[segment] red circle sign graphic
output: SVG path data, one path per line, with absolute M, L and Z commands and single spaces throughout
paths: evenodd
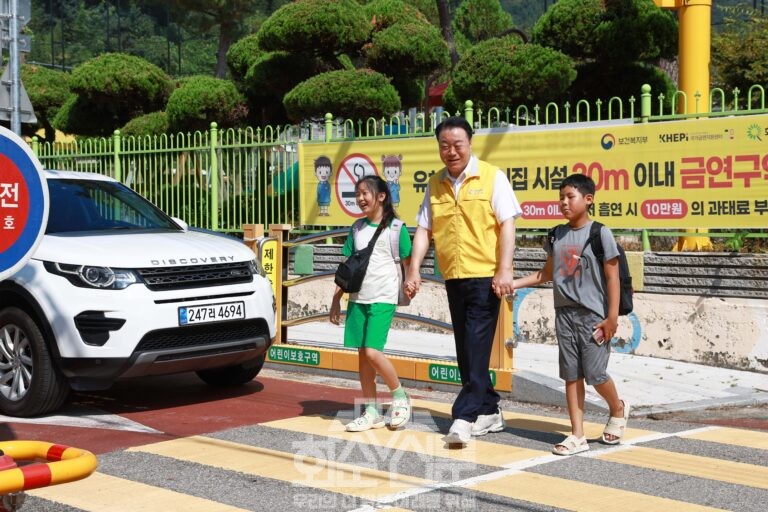
M 29 215 L 30 202 L 28 189 L 23 175 L 19 168 L 9 159 L 5 156 L 0 154 L 0 252 L 5 251 L 17 241 L 23 232 Z
M 362 217 L 362 212 L 357 205 L 355 198 L 355 185 L 364 175 L 378 175 L 378 171 L 374 163 L 367 155 L 355 153 L 346 156 L 339 165 L 336 173 L 335 182 L 335 188 L 337 201 L 343 211 L 348 215 L 354 217 Z

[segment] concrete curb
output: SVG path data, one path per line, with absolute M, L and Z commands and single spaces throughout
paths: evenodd
M 566 401 L 563 381 L 537 373 L 525 370 L 518 370 L 513 373 L 513 389 L 512 393 L 500 392 L 502 398 L 528 403 L 554 406 L 566 408 Z M 741 407 L 759 405 L 768 403 L 768 392 L 755 391 L 747 394 L 740 394 L 729 397 L 715 398 L 698 401 L 688 401 L 675 403 L 633 406 L 630 416 L 635 418 L 674 413 L 706 410 L 714 408 Z M 311 374 L 350 380 L 352 386 L 357 380 L 357 373 L 344 371 L 267 362 L 265 368 L 287 372 Z M 457 393 L 459 388 L 455 385 L 433 382 L 426 382 L 407 379 L 400 379 L 405 387 L 415 390 L 430 390 Z M 590 412 L 607 413 L 608 409 L 600 397 L 588 388 L 585 404 L 585 410 Z
M 727 397 L 698 401 L 694 401 L 646 406 L 635 408 L 637 415 L 648 416 L 670 413 L 693 411 L 700 411 L 715 408 L 738 407 L 761 405 L 768 403 L 768 392 L 756 391 L 748 395 L 736 395 L 733 397 Z

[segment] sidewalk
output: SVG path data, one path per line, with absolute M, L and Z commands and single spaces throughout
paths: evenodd
M 768 375 L 754 372 L 740 371 L 657 358 L 624 354 L 612 352 L 608 370 L 622 397 L 632 404 L 632 416 L 730 406 L 768 403 Z M 565 406 L 564 384 L 558 375 L 558 346 L 529 343 L 519 343 L 512 356 L 514 369 L 512 398 L 520 401 Z M 385 351 L 391 354 L 439 359 L 456 359 L 452 334 L 440 334 L 392 329 Z M 340 348 L 343 344 L 343 326 L 335 326 L 326 321 L 290 327 L 288 336 L 291 343 L 315 345 L 330 348 Z M 586 398 L 588 409 L 606 410 L 604 401 L 588 386 Z

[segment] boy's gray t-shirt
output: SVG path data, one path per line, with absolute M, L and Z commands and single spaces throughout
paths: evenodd
M 607 316 L 607 297 L 602 269 L 603 261 L 598 262 L 590 245 L 584 249 L 584 245 L 588 239 L 592 220 L 580 228 L 575 229 L 566 224 L 556 227 L 554 248 L 550 247 L 549 236 L 545 241 L 544 248 L 548 255 L 552 255 L 552 276 L 555 308 L 578 305 L 588 308 L 604 318 Z M 612 233 L 607 227 L 603 226 L 601 230 L 601 238 L 605 261 L 619 256 L 618 248 Z

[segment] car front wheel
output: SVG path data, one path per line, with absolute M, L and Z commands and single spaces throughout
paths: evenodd
M 39 326 L 25 311 L 15 307 L 9 307 L 0 311 L 0 412 L 6 415 L 22 417 L 34 416 L 58 409 L 66 399 L 69 391 L 68 382 L 55 366 Z
M 196 373 L 200 379 L 210 385 L 220 387 L 241 385 L 251 381 L 256 377 L 263 367 L 265 360 L 265 354 L 254 360 L 246 363 L 228 367 L 197 371 Z

